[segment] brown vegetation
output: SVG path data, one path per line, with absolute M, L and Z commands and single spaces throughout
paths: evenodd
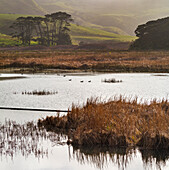
M 106 79 L 102 80 L 102 82 L 109 83 L 119 83 L 123 81 L 121 80 L 117 80 L 114 78 L 110 78 L 112 79 Z
M 133 100 L 128 100 L 120 97 L 115 99 L 107 102 L 100 102 L 96 99 L 87 100 L 87 104 L 82 107 L 72 106 L 72 111 L 65 116 L 59 117 L 48 117 L 44 120 L 39 120 L 38 125 L 40 126 L 44 126 L 47 130 L 59 132 L 61 131 L 68 135 L 69 139 L 68 142 L 76 146 L 88 146 L 95 145 L 120 147 L 137 146 L 144 148 L 162 148 L 169 149 L 169 102 L 165 100 L 158 102 L 154 100 L 149 104 L 145 103 L 139 105 L 137 99 Z
M 36 72 L 40 71 L 41 72 L 45 71 L 45 69 L 49 70 L 50 69 L 56 69 L 79 70 L 97 71 L 112 72 L 169 72 L 169 51 L 145 52 L 139 52 L 117 51 L 110 51 L 96 50 L 90 51 L 73 49 L 73 50 L 68 49 L 66 50 L 50 50 L 40 51 L 42 50 L 36 51 L 21 51 L 17 52 L 13 51 L 0 51 L 0 69 L 9 68 L 15 68 L 23 69 L 19 72 L 23 72 L 27 69 L 32 70 L 32 72 Z
M 39 95 L 37 96 L 44 95 L 53 95 L 59 93 L 56 91 L 48 91 L 42 90 L 44 91 L 33 90 L 35 91 L 26 91 L 22 92 L 22 95 Z M 13 94 L 18 94 L 16 92 Z

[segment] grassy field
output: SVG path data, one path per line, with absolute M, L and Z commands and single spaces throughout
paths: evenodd
M 74 44 L 78 44 L 79 42 L 90 43 L 99 43 L 103 42 L 104 43 L 108 41 L 108 43 L 115 42 L 130 42 L 136 39 L 136 37 L 135 36 L 131 36 L 121 35 L 106 31 L 102 30 L 102 28 L 100 29 L 93 28 L 87 27 L 79 26 L 75 24 L 71 24 L 71 35 L 73 43 Z M 21 16 L 27 16 L 29 15 L 11 14 L 0 14 L 0 33 L 6 34 L 10 34 L 12 31 L 9 27 L 16 19 L 17 18 Z
M 0 47 L 13 46 L 20 45 L 20 43 L 18 43 L 17 39 L 15 39 L 7 35 L 3 34 L 0 33 Z
M 104 42 L 109 41 L 109 43 L 114 42 L 130 42 L 135 40 L 137 38 L 134 36 L 121 35 L 106 31 L 99 29 L 86 27 L 80 26 L 78 26 L 74 24 L 72 24 L 71 29 L 72 30 L 71 33 L 73 40 L 77 40 L 76 41 L 88 43 L 88 42 L 93 43 L 100 42 Z
M 33 71 L 43 71 L 51 69 L 56 69 L 79 70 L 97 71 L 104 72 L 164 72 L 169 73 L 169 51 L 135 52 L 124 51 L 98 50 L 86 50 L 78 49 L 75 45 L 74 49 L 70 49 L 62 50 L 52 48 L 48 48 L 41 50 L 44 47 L 39 47 L 39 50 L 33 51 L 22 51 L 18 47 L 18 52 L 12 51 L 0 51 L 0 68 L 18 68 L 26 71 L 26 68 Z M 55 71 L 57 70 L 52 70 Z
M 169 135 L 168 131 L 169 127 L 169 103 L 166 99 L 158 103 L 155 99 L 150 104 L 144 103 L 139 105 L 137 99 L 131 100 L 121 97 L 114 97 L 114 99 L 107 102 L 102 102 L 97 99 L 88 99 L 85 105 L 81 107 L 73 105 L 71 111 L 65 116 L 59 117 L 59 115 L 55 117 L 48 117 L 44 120 L 39 120 L 38 124 L 45 127 L 48 131 L 62 132 L 68 135 L 68 143 L 69 143 L 75 146 L 95 146 L 97 145 L 104 146 L 125 147 L 138 146 L 145 149 L 169 149 Z

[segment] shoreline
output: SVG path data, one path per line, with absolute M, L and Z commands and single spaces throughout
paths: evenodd
M 4 68 L 0 67 L 0 73 L 11 73 L 28 74 L 33 74 L 42 73 L 46 74 L 59 73 L 77 73 L 81 72 L 86 73 L 84 72 L 101 73 L 169 73 L 169 69 L 164 69 L 146 68 L 142 68 L 138 67 L 134 68 L 128 68 L 130 67 L 125 68 L 123 67 L 122 69 L 120 68 L 107 69 L 91 68 L 87 69 L 77 68 L 68 68 L 70 67 L 69 66 L 65 66 L 64 65 L 65 69 L 59 68 L 59 66 L 54 68 L 49 68 L 48 65 L 45 69 L 45 66 L 43 69 L 38 67 L 33 69 L 32 68 L 18 67 L 14 68 L 12 67 Z M 4 67 L 6 67 L 5 65 Z M 69 67 L 67 68 L 65 67 Z
M 0 72 L 19 73 L 47 73 L 70 72 L 89 72 L 122 73 L 169 73 L 169 51 L 151 51 L 147 52 L 117 51 L 111 51 L 84 50 L 79 51 L 75 50 L 58 50 L 42 51 L 37 51 L 0 51 Z

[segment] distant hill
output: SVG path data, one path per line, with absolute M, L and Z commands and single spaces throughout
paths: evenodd
M 9 35 L 10 34 L 12 30 L 9 28 L 15 20 L 19 17 L 23 16 L 27 16 L 29 15 L 15 14 L 0 14 L 0 33 L 4 34 L 8 34 Z
M 42 15 L 46 13 L 50 13 L 58 11 L 64 11 L 70 13 L 73 17 L 77 25 L 93 28 L 110 32 L 117 34 L 124 35 L 135 35 L 134 32 L 138 25 L 142 24 L 150 20 L 153 20 L 158 18 L 162 18 L 169 15 L 169 0 L 110 0 L 0 0 L 0 13 L 4 13 L 6 14 L 10 13 L 30 15 Z
M 9 14 L 30 14 L 34 15 L 39 14 L 37 15 L 41 14 L 44 14 L 45 12 L 45 10 L 38 5 L 35 0 L 0 0 L 0 13 Z
M 123 35 L 117 34 L 99 29 L 81 26 L 79 26 L 75 24 L 71 24 L 71 36 L 74 44 L 78 44 L 79 42 L 90 43 L 102 43 L 107 42 L 111 43 L 116 42 L 130 42 L 136 39 L 136 37 L 134 36 Z M 28 15 L 12 14 L 0 14 L 0 33 L 6 34 L 10 34 L 12 30 L 9 27 L 16 19 L 17 18 L 21 16 L 26 16 Z
M 123 34 L 127 34 L 134 35 L 134 31 L 138 25 L 146 22 L 150 20 L 164 17 L 169 15 L 169 0 L 36 0 L 37 3 L 44 9 L 49 12 L 53 12 L 57 10 L 61 10 L 69 12 L 74 17 L 76 22 L 80 25 L 87 26 L 95 28 L 102 27 L 105 31 L 105 27 L 112 28 L 110 29 L 113 33 L 115 28 L 123 31 Z

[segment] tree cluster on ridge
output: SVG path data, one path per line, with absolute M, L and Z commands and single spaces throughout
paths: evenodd
M 15 22 L 11 25 L 11 27 L 14 31 L 11 36 L 18 38 L 19 42 L 20 40 L 23 45 L 31 45 L 31 41 L 39 42 L 37 43 L 40 45 L 44 45 L 48 46 L 55 45 L 68 45 L 72 44 L 71 39 L 69 34 L 70 30 L 69 28 L 70 26 L 70 22 L 74 21 L 73 20 L 70 14 L 68 14 L 64 12 L 55 12 L 57 13 L 48 14 L 43 17 L 34 17 L 30 16 L 26 17 L 21 17 L 17 18 Z

